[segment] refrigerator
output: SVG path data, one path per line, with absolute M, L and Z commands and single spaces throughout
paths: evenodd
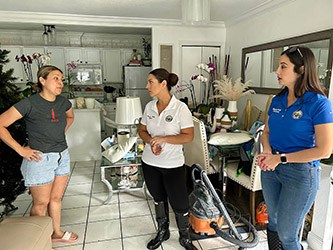
M 146 89 L 148 74 L 152 71 L 152 67 L 144 67 L 128 66 L 124 66 L 124 75 L 125 95 L 128 96 L 133 96 L 140 97 L 142 107 L 142 111 L 144 111 L 145 107 L 148 102 L 152 100 L 152 96 L 151 98 L 147 89 Z

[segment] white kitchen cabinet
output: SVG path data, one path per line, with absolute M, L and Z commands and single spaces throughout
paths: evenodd
M 132 60 L 133 49 L 122 49 L 122 65 L 125 66 L 123 65 L 128 65 L 130 61 L 131 60 Z
M 58 67 L 63 73 L 64 78 L 66 74 L 65 56 L 64 48 L 58 47 L 47 47 L 45 52 L 47 53 L 51 53 L 50 57 L 51 57 L 50 61 L 47 62 L 48 65 L 52 65 Z
M 25 56 L 29 56 L 28 55 L 32 58 L 33 54 L 36 53 L 44 54 L 44 47 L 23 47 L 22 52 Z M 37 75 L 38 67 L 36 61 L 34 60 L 31 66 L 32 72 L 33 82 L 37 82 Z M 25 74 L 25 81 L 27 81 L 27 78 Z
M 182 47 L 181 80 L 185 81 L 189 83 L 192 76 L 202 73 L 205 77 L 209 78 L 207 72 L 204 72 L 196 67 L 199 63 L 208 64 L 209 62 L 209 57 L 212 57 L 212 54 L 216 56 L 218 61 L 220 61 L 220 46 L 187 46 L 183 45 Z M 197 80 L 193 80 L 192 82 L 194 86 L 195 95 L 197 104 L 201 104 L 204 93 L 203 92 L 204 88 L 202 83 Z M 188 97 L 190 103 L 192 103 L 190 92 L 188 88 L 179 94 L 182 97 Z
M 81 48 L 66 48 L 66 62 L 68 63 L 72 62 L 72 61 L 76 63 L 81 62 L 83 61 L 82 50 Z
M 90 48 L 86 48 L 82 51 L 84 51 L 84 55 L 85 63 L 98 64 L 102 63 L 101 62 L 100 51 L 100 49 Z
M 20 56 L 22 55 L 21 51 L 22 47 L 18 46 L 2 46 L 1 49 L 4 50 L 10 51 L 10 53 L 8 55 L 9 62 L 5 64 L 4 65 L 4 71 L 6 71 L 12 68 L 13 70 L 14 68 L 13 77 L 18 78 L 13 82 L 21 84 L 25 83 L 25 78 L 24 74 L 23 67 L 22 63 L 19 61 L 18 63 L 15 58 L 17 56 L 21 57 Z
M 92 48 L 66 48 L 66 62 L 71 62 L 87 64 L 100 64 L 101 62 L 100 53 L 100 49 Z
M 103 49 L 102 51 L 102 55 L 103 75 L 103 82 L 106 83 L 121 83 L 122 81 L 122 66 L 121 53 L 120 49 Z

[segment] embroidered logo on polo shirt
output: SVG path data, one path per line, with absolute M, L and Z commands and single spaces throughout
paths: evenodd
M 156 116 L 152 115 L 147 114 L 147 116 L 150 120 L 156 118 L 154 117 Z
M 293 112 L 292 117 L 294 119 L 299 119 L 303 116 L 303 112 L 301 110 L 297 110 Z
M 271 110 L 275 113 L 280 113 L 281 111 L 281 109 L 275 108 L 274 108 Z
M 168 115 L 167 117 L 166 115 L 165 121 L 167 122 L 171 122 L 173 119 L 174 118 L 170 115 Z

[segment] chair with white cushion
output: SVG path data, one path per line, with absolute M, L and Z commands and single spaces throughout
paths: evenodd
M 252 163 L 251 172 L 250 176 L 246 175 L 243 173 L 236 177 L 238 166 L 238 161 L 228 161 L 226 171 L 228 178 L 234 181 L 249 190 L 250 190 L 250 211 L 253 225 L 257 224 L 256 223 L 255 214 L 255 197 L 256 191 L 262 190 L 261 183 L 261 170 L 258 165 L 258 158 L 259 157 L 255 156 Z M 272 94 L 268 99 L 266 105 L 265 115 L 263 118 L 260 111 L 254 106 L 251 107 L 251 102 L 247 102 L 245 117 L 246 122 L 245 127 L 248 131 L 249 130 L 254 121 L 258 119 L 267 120 L 267 112 L 273 97 L 274 97 Z
M 210 161 L 209 156 L 209 152 L 208 148 L 206 132 L 204 123 L 195 117 L 193 115 L 194 131 L 194 137 L 192 142 L 184 144 L 184 148 L 185 164 L 191 166 L 194 164 L 198 164 L 202 166 L 205 171 L 209 174 L 216 173 L 216 169 L 218 169 L 219 164 L 217 156 L 213 161 Z

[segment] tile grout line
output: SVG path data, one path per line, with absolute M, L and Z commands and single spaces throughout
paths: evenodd
M 87 214 L 86 224 L 84 233 L 82 246 L 82 250 L 86 249 L 85 248 L 87 233 L 88 226 L 89 222 L 89 217 L 90 211 L 91 201 L 93 190 L 94 182 L 94 178 L 96 167 L 96 161 L 94 161 L 94 169 L 91 182 L 91 187 L 89 199 Z
M 119 193 L 115 193 L 117 194 L 118 206 L 119 215 L 120 231 L 120 236 L 121 240 L 122 250 L 125 250 L 124 243 L 123 228 L 122 226 L 121 213 L 120 197 Z
M 62 201 L 64 197 L 70 182 L 70 180 L 72 176 L 72 174 L 76 166 L 76 162 L 75 160 L 72 170 L 70 172 L 66 186 L 62 196 L 62 200 L 61 198 Z

